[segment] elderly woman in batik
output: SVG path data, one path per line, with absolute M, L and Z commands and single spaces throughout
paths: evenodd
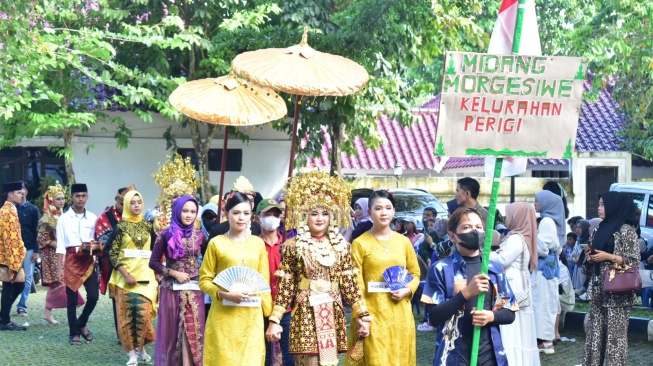
M 149 267 L 149 262 L 153 240 L 152 235 L 153 231 L 152 224 L 144 219 L 142 215 L 144 204 L 141 194 L 134 190 L 125 194 L 122 222 L 118 224 L 117 232 L 110 253 L 110 258 L 114 268 L 109 284 L 114 292 L 117 310 L 118 335 L 124 349 L 128 351 L 130 356 L 127 366 L 134 366 L 138 365 L 136 350 L 138 348 L 142 361 L 149 362 L 152 358 L 145 350 L 145 346 L 155 340 L 155 335 L 152 323 L 157 311 L 158 284 L 154 273 Z
M 346 210 L 350 201 L 350 193 L 343 180 L 323 172 L 310 172 L 294 178 L 287 190 L 286 201 L 292 212 L 286 219 L 288 228 L 298 228 L 298 235 L 285 243 L 281 267 L 277 274 L 280 278 L 279 290 L 266 335 L 269 341 L 279 341 L 282 329 L 278 322 L 288 308 L 293 308 L 290 329 L 290 353 L 295 354 L 295 365 L 338 365 L 338 353 L 347 352 L 347 334 L 345 312 L 342 300 L 353 306 L 352 321 L 357 323 L 359 337 L 367 337 L 369 333 L 371 319 L 361 295 L 356 280 L 356 272 L 350 252 L 350 246 L 338 232 L 338 224 L 349 224 Z
M 199 265 L 198 258 L 205 240 L 204 232 L 200 228 L 196 228 L 195 222 L 198 212 L 198 202 L 190 196 L 182 196 L 173 202 L 170 226 L 163 230 L 156 240 L 149 263 L 151 269 L 156 273 L 163 276 L 160 287 L 159 302 L 159 315 L 157 321 L 157 328 L 154 364 L 162 366 L 177 365 L 202 366 L 202 362 L 204 327 L 205 319 L 204 296 L 198 285 L 199 273 Z

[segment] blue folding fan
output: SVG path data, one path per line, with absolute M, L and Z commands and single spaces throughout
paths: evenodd
M 383 274 L 383 278 L 389 286 L 392 291 L 399 290 L 397 289 L 405 288 L 408 283 L 413 279 L 412 275 L 408 273 L 408 271 L 405 267 L 396 265 L 398 266 L 393 266 L 386 269 Z
M 271 292 L 271 289 L 268 282 L 260 273 L 253 269 L 245 266 L 233 266 L 224 270 L 217 275 L 213 281 L 215 283 L 219 286 L 228 291 L 233 291 L 246 292 L 250 295 L 262 293 Z

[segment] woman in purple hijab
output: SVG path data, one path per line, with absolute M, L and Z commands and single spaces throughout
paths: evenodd
M 204 296 L 198 285 L 199 268 L 198 259 L 206 239 L 197 218 L 199 205 L 195 199 L 189 196 L 182 196 L 175 200 L 172 207 L 171 225 L 161 232 L 154 245 L 149 264 L 155 273 L 163 277 L 160 284 L 159 305 L 154 365 L 202 365 L 203 341 L 205 317 Z

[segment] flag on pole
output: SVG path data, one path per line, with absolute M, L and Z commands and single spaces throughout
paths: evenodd
M 518 6 L 519 0 L 503 0 L 500 8 L 498 17 L 493 30 L 487 52 L 491 54 L 511 54 Z M 524 10 L 524 17 L 522 27 L 522 33 L 519 51 L 518 54 L 531 55 L 542 55 L 539 33 L 537 22 L 534 0 L 527 0 Z
M 512 54 L 513 41 L 517 12 L 519 4 L 519 0 L 503 0 L 499 10 L 499 14 L 492 33 L 487 53 L 494 54 Z M 527 0 L 525 4 L 521 40 L 518 54 L 531 55 L 542 55 L 539 33 L 537 22 L 534 0 Z M 503 164 L 501 173 L 501 177 L 512 176 L 524 173 L 527 167 L 527 158 L 505 158 Z M 496 160 L 495 158 L 486 158 L 484 165 L 485 177 L 492 177 Z

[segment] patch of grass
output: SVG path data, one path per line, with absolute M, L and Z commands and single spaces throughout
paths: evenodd
M 27 332 L 0 332 L 0 341 L 3 356 L 0 360 L 0 365 L 19 366 L 53 366 L 84 365 L 124 365 L 128 358 L 127 352 L 118 344 L 113 325 L 113 318 L 110 299 L 106 296 L 100 296 L 100 300 L 91 317 L 88 326 L 93 331 L 95 338 L 90 344 L 82 340 L 83 346 L 69 346 L 65 309 L 57 309 L 53 311 L 54 317 L 62 323 L 58 325 L 41 325 L 41 318 L 45 301 L 46 289 L 38 285 L 38 293 L 29 295 L 28 304 L 28 317 L 24 318 L 16 316 L 15 303 L 11 309 L 12 320 L 18 324 L 31 323 Z M 555 355 L 540 355 L 542 366 L 574 365 L 582 363 L 585 335 L 581 330 L 571 329 L 562 329 L 561 335 L 576 339 L 577 343 L 563 342 L 557 344 Z M 432 366 L 435 352 L 436 331 L 426 332 L 416 331 L 417 366 Z M 650 345 L 647 341 L 645 335 L 629 335 L 629 365 L 650 365 Z M 634 308 L 632 316 L 652 318 L 653 310 L 645 308 Z M 587 311 L 587 303 L 578 301 L 575 311 Z M 424 315 L 414 312 L 415 326 L 420 323 Z M 148 353 L 154 356 L 154 344 L 147 345 Z
M 636 306 L 631 309 L 630 317 L 637 317 L 651 319 L 653 318 L 653 310 L 652 308 Z M 589 312 L 589 302 L 576 299 L 576 303 L 574 309 L 575 312 Z

